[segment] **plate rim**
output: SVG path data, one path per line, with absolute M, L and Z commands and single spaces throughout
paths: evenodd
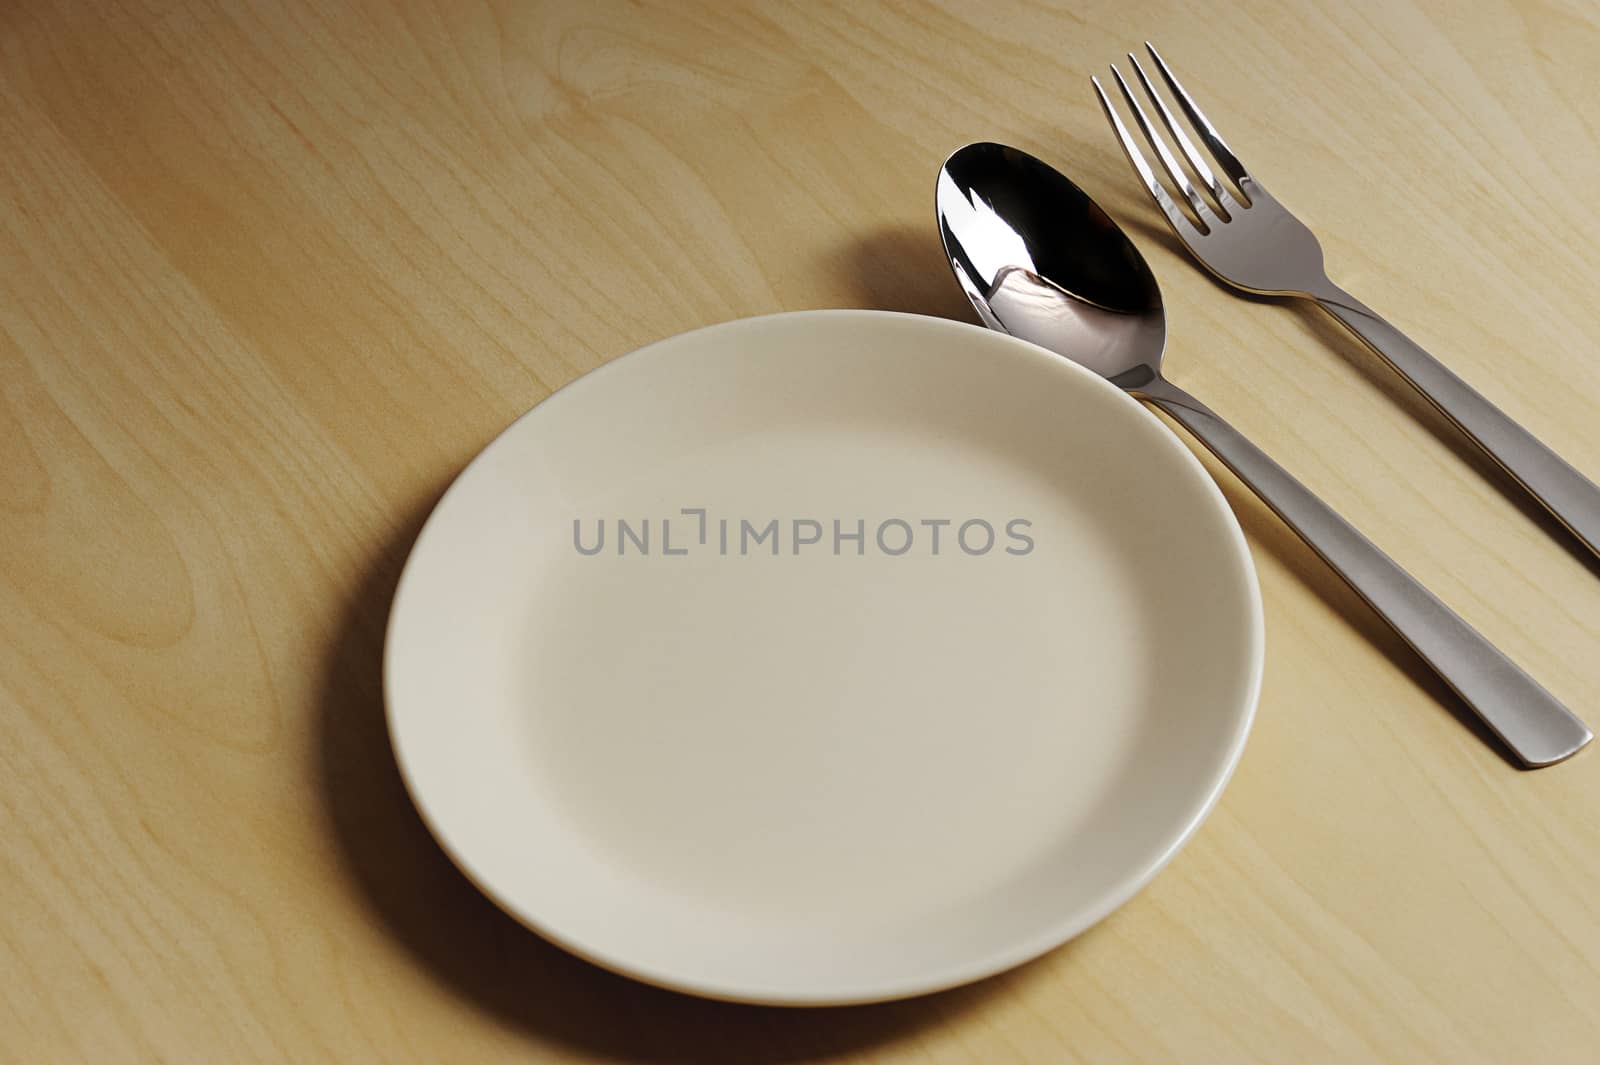
M 739 1004 L 793 1007 L 822 1007 L 879 1003 L 926 995 L 979 981 L 1033 961 L 1089 930 L 1133 898 L 1178 855 L 1213 812 L 1239 764 L 1257 713 L 1265 667 L 1265 623 L 1258 571 L 1243 528 L 1217 482 L 1177 432 L 1161 422 L 1144 404 L 1091 370 L 1031 342 L 973 324 L 941 317 L 898 311 L 852 308 L 828 308 L 787 311 L 729 319 L 662 337 L 619 355 L 561 385 L 501 429 L 457 472 L 435 502 L 409 547 L 388 606 L 382 655 L 382 691 L 389 746 L 411 804 L 433 840 L 465 878 L 503 913 L 561 950 L 612 973 L 670 991 Z M 491 885 L 469 856 L 456 846 L 432 812 L 400 740 L 394 684 L 395 630 L 421 548 L 440 514 L 474 468 L 521 425 L 566 392 L 649 355 L 663 346 L 681 344 L 707 332 L 808 320 L 851 319 L 904 322 L 926 328 L 966 331 L 1004 342 L 1034 360 L 1046 362 L 1112 401 L 1155 423 L 1167 445 L 1218 513 L 1245 587 L 1248 663 L 1243 703 L 1214 781 L 1180 828 L 1153 859 L 1123 875 L 1099 900 L 1039 929 L 1002 950 L 975 953 L 970 961 L 893 983 L 802 992 L 719 983 L 655 970 L 570 938 Z

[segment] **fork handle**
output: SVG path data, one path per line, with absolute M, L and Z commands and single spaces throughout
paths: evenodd
M 1325 291 L 1312 296 L 1325 310 L 1355 334 L 1508 473 L 1588 548 L 1600 555 L 1600 488 L 1409 338 L 1368 307 L 1330 282 Z
M 1208 407 L 1161 377 L 1137 391 L 1186 428 L 1247 485 L 1384 619 L 1505 744 L 1524 766 L 1532 768 L 1553 764 L 1577 752 L 1593 738 L 1590 730 L 1555 698 L 1318 497 Z

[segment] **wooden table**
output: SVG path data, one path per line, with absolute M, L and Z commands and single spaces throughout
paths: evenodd
M 1600 475 L 1600 125 L 1600 9 L 1584 1 L 1174 4 L 442 3 L 39 1 L 0 12 L 0 1025 L 3 1061 L 1109 1062 L 1600 1061 L 1600 753 L 1536 774 L 1514 771 L 1458 720 L 1464 711 L 1388 631 L 1249 495 L 1223 475 L 1260 567 L 1269 628 L 1267 676 L 1254 738 L 1220 808 L 1180 858 L 1131 904 L 1078 941 L 1006 977 L 922 1000 L 852 1010 L 780 1011 L 695 1001 L 604 974 L 540 942 L 479 897 L 432 844 L 401 789 L 382 722 L 378 655 L 396 571 L 431 503 L 480 445 L 553 389 L 646 341 L 722 319 L 800 307 L 873 306 L 969 319 L 931 224 L 933 177 L 946 152 L 971 139 L 1004 139 L 1060 164 L 1128 226 L 1161 277 L 1173 328 L 1171 371 L 1261 442 L 1592 723 L 1600 720 L 1600 570 L 1353 340 L 1315 312 L 1227 296 L 1175 251 L 1104 127 L 1086 75 L 1155 36 L 1257 173 L 1323 237 L 1333 273 L 1592 476 Z

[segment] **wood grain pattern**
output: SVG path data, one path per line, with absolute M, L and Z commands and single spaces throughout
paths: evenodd
M 945 153 L 969 139 L 1009 140 L 1061 165 L 1125 222 L 1152 260 L 1170 304 L 1172 373 L 1254 436 L 1592 723 L 1600 718 L 1600 565 L 1583 557 L 1355 342 L 1313 312 L 1228 297 L 1176 253 L 1105 131 L 1086 77 L 1148 35 L 1158 40 L 1258 175 L 1323 236 L 1333 274 L 1592 475 L 1600 474 L 1600 200 L 1600 10 L 1585 0 L 1298 0 L 1192 5 L 1144 0 L 1058 4 L 240 2 L 43 0 L 0 8 L 0 972 L 0 1058 L 6 1061 L 1107 1062 L 1201 1061 L 1594 1062 L 1600 1049 L 1600 754 L 1532 775 L 1512 770 L 1459 723 L 1440 684 L 1252 498 L 1221 477 L 1256 550 L 1269 618 L 1269 665 L 1256 735 L 1218 812 L 1175 864 L 1112 920 L 1038 963 L 972 988 L 887 1007 L 790 1013 L 697 1002 L 607 976 L 522 933 L 455 874 L 412 814 L 386 747 L 377 670 L 382 628 L 399 565 L 427 509 L 476 448 L 549 391 L 645 341 L 730 317 L 806 307 L 868 306 L 970 317 L 941 260 L 931 220 L 932 178 Z

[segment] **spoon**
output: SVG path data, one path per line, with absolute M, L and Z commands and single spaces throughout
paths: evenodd
M 974 143 L 951 154 L 939 173 L 936 204 L 944 247 L 957 279 L 986 326 L 1028 340 L 1082 365 L 1162 410 L 1196 437 L 1249 487 L 1380 615 L 1461 698 L 1527 768 L 1547 766 L 1571 756 L 1593 739 L 1591 731 L 1556 699 L 1320 499 L 1209 408 L 1161 376 L 1167 326 L 1157 282 L 1137 249 L 1108 215 L 1064 175 L 1024 152 L 993 143 Z

